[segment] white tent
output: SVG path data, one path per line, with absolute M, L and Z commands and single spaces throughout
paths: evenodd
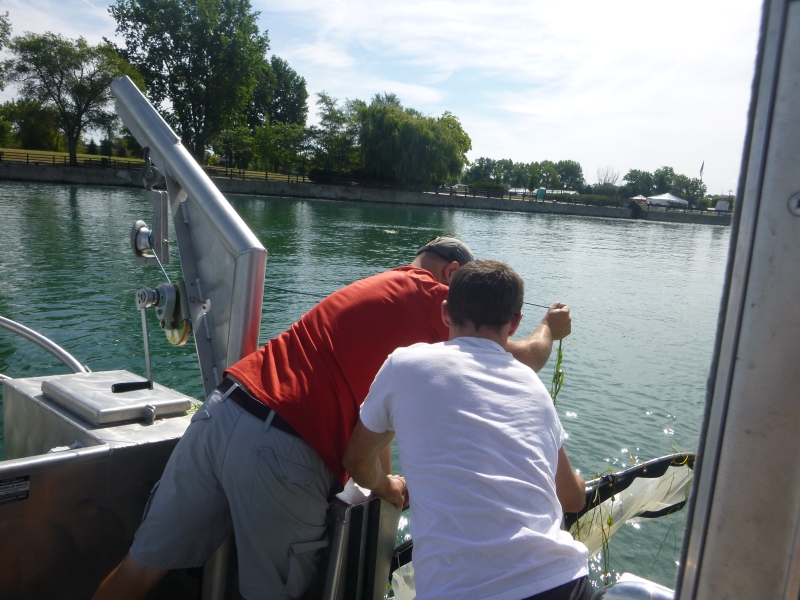
M 663 206 L 672 206 L 687 207 L 689 202 L 669 193 L 659 195 L 653 196 L 647 198 L 648 205 Z

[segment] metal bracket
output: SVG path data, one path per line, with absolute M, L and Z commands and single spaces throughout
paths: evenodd
M 146 167 L 141 171 L 142 177 L 142 182 L 147 191 L 152 191 L 155 185 L 163 186 L 165 181 L 163 176 L 157 168 L 152 165 L 149 147 L 145 147 L 143 148 Z
M 156 266 L 160 263 L 164 265 L 169 263 L 169 227 L 168 214 L 169 210 L 168 197 L 166 192 L 151 190 L 143 190 L 142 194 L 151 204 L 153 208 L 153 229 L 149 230 L 145 221 L 137 220 L 131 230 L 131 247 L 137 263 L 142 264 Z

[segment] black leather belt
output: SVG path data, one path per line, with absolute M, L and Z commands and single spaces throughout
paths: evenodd
M 225 394 L 232 386 L 236 386 L 227 397 L 232 400 L 244 410 L 255 417 L 262 421 L 266 421 L 274 411 L 270 408 L 255 398 L 243 388 L 231 380 L 226 378 L 217 388 L 221 393 Z M 275 413 L 270 425 L 286 433 L 302 439 L 302 437 L 289 423 L 282 418 L 279 414 Z

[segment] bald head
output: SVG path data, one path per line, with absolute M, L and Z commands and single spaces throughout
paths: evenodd
M 461 265 L 456 261 L 449 261 L 432 252 L 422 252 L 415 257 L 411 265 L 415 267 L 424 269 L 430 272 L 434 277 L 436 281 L 445 285 L 449 285 L 452 277 Z

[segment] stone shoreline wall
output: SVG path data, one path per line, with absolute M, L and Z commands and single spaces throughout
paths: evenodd
M 251 179 L 246 180 L 215 177 L 211 179 L 221 192 L 228 193 L 311 199 L 466 208 L 473 209 L 631 219 L 632 211 L 626 208 L 590 206 L 548 202 L 542 202 L 443 194 L 422 193 L 387 189 L 375 189 L 350 186 L 271 181 Z M 0 162 L 0 180 L 13 180 L 39 182 L 132 187 L 141 187 L 137 171 L 79 167 L 75 168 L 48 164 Z M 686 213 L 649 211 L 645 220 L 664 222 L 723 225 L 731 225 L 731 215 L 696 214 Z

